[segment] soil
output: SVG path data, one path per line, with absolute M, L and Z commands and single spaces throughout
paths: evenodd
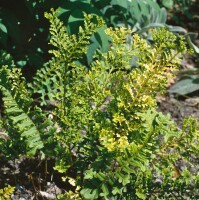
M 20 157 L 19 159 L 4 161 L 3 162 L 1 158 L 0 168 L 1 180 L 0 184 L 0 188 L 3 188 L 8 185 L 15 186 L 15 192 L 11 195 L 11 200 L 33 200 L 56 199 L 57 195 L 62 193 L 64 189 L 68 190 L 67 185 L 63 182 L 61 178 L 61 174 L 60 174 L 53 170 L 53 167 L 55 163 L 54 160 L 49 160 L 41 161 L 37 158 L 32 158 Z
M 176 75 L 176 79 L 174 80 L 170 80 L 171 83 L 166 94 L 166 95 L 158 97 L 158 110 L 166 114 L 168 113 L 170 114 L 172 119 L 176 122 L 179 127 L 181 127 L 183 119 L 191 116 L 197 118 L 199 123 L 199 91 L 196 91 L 183 96 L 176 94 L 171 93 L 169 89 L 174 84 L 179 80 L 183 73 L 185 75 L 187 70 L 191 72 L 192 69 L 199 69 L 199 56 L 197 55 L 192 56 L 188 55 L 186 55 L 184 59 L 182 64 L 181 69 Z M 199 40 L 197 40 L 196 43 L 199 48 Z

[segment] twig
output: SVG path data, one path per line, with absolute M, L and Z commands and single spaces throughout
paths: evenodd
M 31 180 L 33 186 L 34 192 L 35 190 L 36 200 L 38 200 L 38 196 L 36 188 L 34 182 L 34 180 L 31 173 L 29 176 Z

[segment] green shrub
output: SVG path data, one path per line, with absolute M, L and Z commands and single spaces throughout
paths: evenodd
M 63 178 L 76 188 L 76 191 L 68 191 L 63 198 L 70 196 L 85 199 L 138 199 L 161 198 L 182 198 L 189 197 L 193 199 L 199 197 L 197 188 L 199 178 L 196 170 L 192 170 L 195 166 L 193 160 L 197 160 L 199 138 L 196 119 L 190 118 L 184 120 L 182 129 L 178 128 L 169 115 L 165 116 L 156 110 L 156 96 L 166 90 L 168 77 L 172 76 L 172 72 L 177 69 L 183 54 L 189 52 L 183 37 L 178 37 L 164 28 L 150 30 L 154 43 L 150 44 L 144 39 L 125 28 L 108 28 L 104 30 L 110 39 L 108 52 L 104 53 L 100 51 L 95 52 L 94 60 L 91 64 L 90 69 L 81 65 L 79 61 L 86 52 L 91 35 L 105 25 L 101 17 L 90 15 L 85 15 L 84 26 L 79 28 L 79 35 L 69 35 L 61 21 L 56 16 L 56 12 L 45 14 L 51 24 L 50 28 L 51 38 L 50 43 L 55 48 L 50 51 L 54 56 L 43 68 L 38 71 L 32 82 L 27 85 L 19 70 L 15 68 L 11 69 L 7 66 L 3 66 L 0 70 L 0 88 L 4 96 L 4 116 L 1 120 L 2 127 L 9 136 L 12 144 L 8 146 L 12 149 L 16 138 L 24 148 L 17 153 L 32 156 L 37 153 L 47 158 L 53 156 L 56 160 L 55 169 L 65 174 Z M 136 60 L 137 66 L 133 67 L 131 63 L 132 59 Z M 37 99 L 32 98 L 37 94 Z M 182 169 L 179 163 L 183 163 Z

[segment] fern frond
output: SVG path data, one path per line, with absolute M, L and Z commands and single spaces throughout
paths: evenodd
M 111 86 L 110 94 L 115 97 L 116 97 L 114 101 L 115 110 L 110 111 L 114 113 L 111 121 L 108 125 L 106 120 L 102 123 L 104 127 L 100 131 L 99 136 L 102 143 L 105 146 L 111 151 L 117 149 L 122 152 L 124 151 L 124 147 L 130 148 L 131 141 L 140 140 L 140 146 L 142 140 L 147 141 L 147 138 L 151 135 L 149 130 L 146 131 L 150 134 L 146 137 L 143 132 L 139 134 L 140 124 L 143 118 L 139 113 L 144 113 L 144 116 L 149 111 L 156 106 L 156 95 L 160 92 L 164 92 L 167 86 L 168 77 L 172 76 L 172 72 L 177 69 L 182 54 L 188 51 L 184 43 L 182 38 L 179 38 L 165 29 L 153 30 L 152 35 L 154 38 L 154 44 L 150 44 L 135 33 L 132 44 L 129 48 L 125 47 L 125 36 L 127 37 L 129 31 L 122 29 L 120 33 L 119 29 L 113 30 L 109 29 L 108 33 L 113 39 L 113 46 L 104 57 L 106 64 L 112 68 L 118 68 L 117 64 L 122 65 L 122 60 L 124 60 L 125 66 L 129 66 L 131 56 L 136 56 L 137 58 L 138 67 L 133 69 L 129 73 L 123 72 L 118 72 L 112 75 L 109 81 L 109 85 L 111 85 L 113 76 L 116 76 L 116 80 L 120 80 L 120 83 L 116 82 L 115 86 Z M 97 61 L 96 64 L 103 66 L 105 61 Z M 100 91 L 106 90 L 109 88 L 105 88 L 97 89 Z M 119 55 L 120 61 L 116 60 Z M 149 119 L 155 116 L 148 116 Z M 95 63 L 92 68 L 96 68 Z M 180 40 L 181 45 L 178 46 Z M 155 110 L 151 113 L 155 114 Z M 98 83 L 94 84 L 98 86 Z M 127 61 L 125 62 L 125 57 Z
M 0 81 L 0 85 L 6 89 L 6 90 L 10 91 L 12 95 L 16 100 L 20 107 L 26 111 L 26 112 L 29 110 L 30 106 L 33 101 L 31 97 L 30 96 L 29 92 L 26 87 L 26 83 L 24 78 L 20 76 L 22 75 L 22 74 L 20 69 L 14 68 L 12 70 L 8 69 L 8 66 L 2 66 L 1 70 L 0 71 L 0 77 L 1 77 Z
M 32 120 L 29 116 L 30 105 L 32 101 L 33 100 L 29 97 L 27 89 L 26 89 L 24 80 L 20 77 L 21 75 L 19 70 L 17 69 L 10 70 L 6 67 L 4 65 L 0 71 L 1 82 L 0 80 L 0 90 L 2 91 L 3 95 L 3 99 L 5 112 L 7 116 L 12 122 L 16 129 L 21 133 L 21 137 L 24 138 L 27 146 L 28 152 L 29 155 L 33 155 L 35 154 L 37 150 L 39 150 L 43 148 L 43 142 L 41 141 L 40 134 L 37 128 Z
M 28 84 L 29 88 L 31 88 L 31 89 L 33 93 L 37 93 L 41 95 L 40 97 L 41 101 L 41 105 L 47 105 L 47 101 L 45 100 L 49 100 L 52 104 L 53 103 L 57 100 L 62 98 L 58 96 L 59 91 L 63 91 L 63 74 L 64 64 L 61 62 L 56 58 L 52 58 L 49 62 L 44 65 L 44 67 L 37 71 L 37 72 L 33 79 L 33 82 Z
M 45 13 L 45 17 L 49 20 L 51 24 L 50 27 L 50 31 L 51 35 L 50 44 L 51 44 L 58 49 L 54 50 L 49 51 L 54 54 L 55 57 L 58 57 L 69 63 L 82 57 L 83 54 L 86 53 L 89 42 L 91 36 L 96 30 L 104 25 L 104 23 L 101 17 L 92 15 L 84 15 L 85 19 L 84 24 L 84 28 L 80 27 L 78 36 L 74 35 L 70 35 L 68 34 L 64 25 L 56 16 L 56 12 L 52 9 L 52 13 Z M 96 22 L 98 23 L 91 22 L 94 20 L 98 21 Z
M 12 95 L 8 90 L 3 87 L 0 86 L 0 88 L 4 96 L 3 99 L 5 107 L 5 111 L 7 115 L 13 122 L 14 126 L 18 129 L 21 134 L 22 137 L 25 138 L 25 141 L 27 145 L 28 153 L 29 156 L 35 155 L 36 151 L 42 149 L 43 147 L 43 142 L 41 141 L 40 134 L 37 128 L 33 122 L 30 118 L 27 113 L 26 113 L 20 108 L 18 103 L 15 100 Z
M 54 56 L 51 61 L 45 64 L 44 68 L 40 69 L 37 73 L 33 80 L 33 84 L 29 84 L 29 87 L 35 92 L 41 94 L 42 106 L 47 104 L 46 100 L 53 102 L 63 100 L 64 93 L 65 93 L 64 89 L 67 85 L 66 80 L 68 76 L 69 71 L 69 66 L 72 66 L 74 61 L 78 61 L 86 53 L 88 44 L 89 44 L 91 35 L 99 28 L 104 25 L 104 23 L 101 17 L 90 15 L 84 15 L 85 17 L 84 27 L 80 27 L 78 35 L 69 35 L 66 31 L 64 24 L 56 17 L 56 12 L 52 10 L 52 13 L 45 13 L 46 18 L 50 21 L 51 25 L 50 26 L 50 31 L 51 35 L 50 44 L 54 46 L 56 49 L 50 51 Z M 61 93 L 61 96 L 57 95 Z
M 43 156 L 47 155 L 48 156 L 54 156 L 55 151 L 58 147 L 57 138 L 56 140 L 57 133 L 61 131 L 62 129 L 54 122 L 53 118 L 51 118 L 49 113 L 45 113 L 42 109 L 36 106 L 35 105 L 34 110 L 32 110 L 29 114 L 29 115 L 36 127 L 40 134 L 41 141 L 43 142 L 44 148 L 43 147 L 41 154 L 42 152 Z
M 16 188 L 9 185 L 8 186 L 3 188 L 4 189 L 0 189 L 0 199 L 3 200 L 10 200 L 11 196 L 15 189 Z
M 0 66 L 8 66 L 10 68 L 14 68 L 15 66 L 14 62 L 11 55 L 4 51 L 5 50 L 0 50 Z

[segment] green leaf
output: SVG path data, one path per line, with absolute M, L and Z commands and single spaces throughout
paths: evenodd
M 156 1 L 152 0 L 145 0 L 145 4 L 150 6 L 150 7 L 156 11 L 159 11 L 160 9 L 159 5 Z M 142 1 L 137 0 L 140 2 Z
M 125 9 L 129 8 L 128 7 L 128 1 L 124 1 L 124 0 L 123 1 L 119 0 L 112 0 L 111 3 L 111 5 L 116 5 L 121 7 Z
M 24 128 L 29 126 L 32 125 L 32 121 L 28 120 L 24 120 L 20 125 L 20 126 L 23 130 Z
M 36 132 L 37 134 L 37 131 L 35 127 L 30 128 L 29 130 L 25 131 L 21 134 L 22 137 L 26 137 L 27 138 L 35 134 Z
M 80 193 L 81 193 L 82 196 L 86 199 L 91 199 L 89 200 L 96 199 L 92 197 L 96 196 L 97 192 L 96 194 L 96 190 L 93 194 L 92 191 L 92 189 L 86 188 L 84 189 L 82 189 Z
M 174 93 L 181 95 L 185 95 L 196 91 L 199 90 L 199 76 L 195 75 L 191 75 L 193 76 L 188 76 L 183 78 L 183 79 L 179 81 L 175 84 L 169 89 L 169 92 Z
M 38 150 L 38 148 L 36 145 L 35 147 L 28 150 L 27 155 L 31 157 L 35 155 L 37 150 Z M 42 148 L 44 146 L 40 145 L 39 147 Z
M 99 193 L 98 189 L 95 189 L 93 190 L 91 196 L 92 194 L 92 198 L 93 200 L 98 198 L 99 194 Z
M 142 15 L 140 11 L 139 5 L 137 1 L 132 1 L 131 3 L 130 12 L 132 13 L 132 17 L 133 17 L 139 22 L 140 22 Z
M 8 31 L 8 33 L 7 33 L 12 39 L 13 40 L 17 43 L 15 44 L 21 45 L 23 40 L 22 41 L 23 33 L 19 27 L 18 22 L 17 16 L 10 10 L 2 9 L 2 13 L 1 13 L 3 16 L 3 21 L 6 26 L 6 27 Z M 5 28 L 2 29 L 5 31 Z
M 86 56 L 87 56 L 87 61 L 90 66 L 91 61 L 92 63 L 93 57 L 93 56 L 95 52 L 99 46 L 99 44 L 94 35 L 91 39 L 91 43 L 88 48 Z
M 94 55 L 96 50 L 99 49 L 103 52 L 107 52 L 107 51 L 109 47 L 109 38 L 106 34 L 104 30 L 105 30 L 105 27 L 101 27 L 101 29 L 100 27 L 96 33 L 94 33 L 94 34 L 91 38 L 91 43 L 88 47 L 87 54 L 86 54 L 88 62 L 89 65 L 91 63 L 93 59 L 93 55 Z
M 162 0 L 162 4 L 167 8 L 172 8 L 173 4 L 174 4 L 173 0 Z
M 167 19 L 167 13 L 166 9 L 162 8 L 161 9 L 159 13 L 158 20 L 159 23 L 161 23 L 165 24 Z
M 104 173 L 100 172 L 99 171 L 96 175 L 96 176 L 99 180 L 103 182 L 105 179 L 106 181 L 106 175 Z
M 70 34 L 74 34 L 78 32 L 80 26 L 82 26 L 84 17 L 83 18 L 83 13 L 77 9 L 73 11 L 69 17 L 68 22 L 68 30 Z
M 82 190 L 80 191 L 82 192 L 80 192 L 86 200 L 87 199 L 93 200 L 98 198 L 99 194 L 98 189 L 94 189 L 94 190 L 87 188 Z
M 179 26 L 177 26 L 165 25 L 168 29 L 168 30 L 172 32 L 176 32 L 184 34 L 188 33 L 187 32 L 187 30 Z
M 9 69 L 16 67 L 15 66 L 12 56 L 5 51 L 1 50 L 0 53 L 0 66 L 7 65 Z
M 7 34 L 7 29 L 5 25 L 1 22 L 1 19 L 0 21 L 0 29 L 3 33 Z
M 107 197 L 109 195 L 109 191 L 107 185 L 106 184 L 102 184 L 101 188 L 103 192 L 104 193 L 100 193 L 100 196 Z
M 182 170 L 181 174 L 183 177 L 187 185 L 189 185 L 191 180 L 192 180 L 192 175 L 188 169 L 186 168 L 183 170 Z
M 116 176 L 118 179 L 119 183 L 122 183 L 123 179 L 122 175 L 119 171 L 118 173 L 117 171 Z
M 192 40 L 196 40 L 197 39 L 199 34 L 197 33 L 192 32 L 188 32 L 185 36 L 187 36 Z
M 126 184 L 130 183 L 130 176 L 131 175 L 127 174 L 123 176 L 123 178 L 122 182 L 123 186 L 128 185 Z
M 25 60 L 21 60 L 16 62 L 17 66 L 21 67 L 20 68 L 24 67 L 27 63 L 27 61 Z
M 101 47 L 101 51 L 103 52 L 107 52 L 108 49 L 110 45 L 109 41 L 109 37 L 105 32 L 106 27 L 105 26 L 100 28 L 99 28 L 96 34 L 98 34 L 94 37 L 96 37 L 96 39 L 100 45 Z
M 0 21 L 0 41 L 5 47 L 7 43 L 7 29 L 5 25 Z
M 8 108 L 7 111 L 6 109 L 7 113 L 13 113 L 13 112 L 17 113 L 17 112 L 21 113 L 22 111 L 23 110 L 17 107 L 10 107 L 12 108 Z
M 122 174 L 121 172 L 117 172 L 116 175 L 116 176 L 118 179 L 119 183 L 122 183 L 123 187 L 124 186 L 129 183 L 130 183 L 130 175 L 128 174 Z
M 140 10 L 142 15 L 148 17 L 149 15 L 148 3 L 147 5 L 146 3 L 142 1 L 138 1 L 139 3 Z
M 145 198 L 146 200 L 146 195 L 144 190 L 141 188 L 137 188 L 136 190 L 136 194 L 139 198 L 144 200 Z
M 122 195 L 123 191 L 123 186 L 122 188 L 114 187 L 113 188 L 112 193 L 113 195 L 120 194 Z
M 93 179 L 93 178 L 96 173 L 97 172 L 92 171 L 94 170 L 92 169 L 85 171 L 84 179 Z
M 197 34 L 188 33 L 185 37 L 186 37 L 189 44 L 193 49 L 195 52 L 195 53 L 199 54 L 199 49 L 192 41 L 192 37 L 194 40 L 196 36 L 197 38 Z
M 13 122 L 16 123 L 22 120 L 27 119 L 27 115 L 24 113 L 21 114 L 17 116 L 13 117 L 12 118 Z
M 139 31 L 138 30 L 138 34 L 140 34 L 149 30 L 150 29 L 154 28 L 165 27 L 165 25 L 160 23 L 150 23 L 150 24 L 144 27 Z
M 56 16 L 62 19 L 63 15 L 65 19 L 69 19 L 68 18 L 72 9 L 71 6 L 69 10 L 69 8 L 64 8 L 60 7 L 57 9 Z

